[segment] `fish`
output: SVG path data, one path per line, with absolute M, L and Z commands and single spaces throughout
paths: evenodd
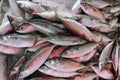
M 80 4 L 81 8 L 86 14 L 91 16 L 103 22 L 106 22 L 106 20 L 104 16 L 100 11 L 100 10 L 87 4 L 81 4 L 81 6 Z
M 78 19 L 78 23 L 79 22 L 87 27 L 97 27 L 101 26 L 102 22 L 99 20 L 90 16 L 81 14 L 78 16 L 75 17 Z
M 47 11 L 40 5 L 39 4 L 28 1 L 17 1 L 17 4 L 20 5 L 21 8 L 26 9 L 27 8 L 33 10 L 34 13 L 39 13 Z
M 76 15 L 77 14 L 73 13 L 62 11 L 45 11 L 47 12 L 39 13 L 34 14 L 37 15 L 45 19 L 53 21 L 57 21 L 55 20 L 59 21 L 59 17 L 61 20 L 61 18 L 65 19 L 66 18 L 70 18 Z
M 83 44 L 85 43 L 88 42 L 80 37 L 66 36 L 53 36 L 51 37 L 52 36 L 43 38 L 44 40 L 52 43 L 56 45 L 65 46 L 69 46 Z
M 50 68 L 46 66 L 43 66 L 41 67 L 37 70 L 45 74 L 56 77 L 60 77 L 67 78 L 77 75 L 79 75 L 79 73 L 75 72 L 64 72 L 55 70 Z
M 118 29 L 115 27 L 112 28 L 109 24 L 101 24 L 101 26 L 97 27 L 91 27 L 91 29 L 101 32 L 107 33 L 108 32 L 116 31 Z
M 64 25 L 72 32 L 80 36 L 81 37 L 82 37 L 90 41 L 92 41 L 93 38 L 91 37 L 93 36 L 92 32 L 83 25 L 82 24 L 77 22 L 77 21 L 70 19 L 61 19 Z
M 62 53 L 61 57 L 68 58 L 73 58 L 82 56 L 87 54 L 96 48 L 97 48 L 98 44 L 99 43 L 94 43 L 90 42 L 92 43 L 88 43 L 80 45 L 73 46 L 67 49 Z
M 55 46 L 56 45 L 52 45 L 52 46 L 47 47 L 41 50 L 41 49 L 38 51 L 33 55 L 31 57 L 25 64 L 20 72 L 19 76 L 20 80 L 22 78 L 24 78 L 28 76 L 34 72 L 38 69 L 39 69 L 40 65 L 41 67 L 42 65 L 46 60 L 49 56 Z
M 119 56 L 120 48 L 120 29 L 119 31 L 120 26 L 120 22 L 119 18 L 120 14 L 119 7 L 120 6 L 118 0 L 114 1 L 102 0 L 98 1 L 94 0 L 70 0 L 68 1 L 62 0 L 8 0 L 0 0 L 0 13 L 1 11 L 0 17 L 2 21 L 0 27 L 0 56 L 2 57 L 0 63 L 1 67 L 0 76 L 2 80 L 26 79 L 31 80 L 95 80 L 103 80 L 101 79 L 110 80 L 120 80 L 120 54 Z M 2 60 L 3 57 L 6 60 Z M 5 68 L 7 68 L 7 73 Z M 6 76 L 4 76 L 7 75 L 7 79 Z
M 95 72 L 98 76 L 102 77 L 102 78 L 110 80 L 110 79 L 114 79 L 114 76 L 112 72 L 108 69 L 103 69 L 102 71 L 100 70 L 99 69 L 97 66 L 91 66 L 91 67 Z
M 80 63 L 72 61 L 73 60 L 63 59 L 53 59 L 46 61 L 44 64 L 52 69 L 59 71 L 66 72 L 71 72 L 79 70 L 85 68 L 85 66 Z
M 28 24 L 32 24 L 31 25 L 36 27 L 38 29 L 36 30 L 48 36 L 53 36 L 59 34 L 66 34 L 68 33 L 63 30 L 57 27 L 56 27 L 53 25 L 49 23 L 43 22 L 31 22 Z
M 90 60 L 94 55 L 96 51 L 97 50 L 92 50 L 91 52 L 85 55 L 79 57 L 73 58 L 70 59 L 78 62 L 85 62 Z
M 105 68 L 105 65 L 110 57 L 111 52 L 113 47 L 114 41 L 113 41 L 109 43 L 108 42 L 107 47 L 106 45 L 102 52 L 99 58 L 99 69 L 101 70 Z
M 36 39 L 35 35 L 31 34 L 24 34 L 24 35 L 16 33 L 11 33 L 13 34 L 7 34 L 3 36 L 0 36 L 0 44 L 2 45 L 14 47 L 29 47 L 33 46 L 36 40 Z
M 84 15 L 80 15 L 73 18 L 74 19 L 78 19 L 78 22 L 82 24 L 88 28 L 90 28 L 90 29 L 102 32 L 107 32 L 116 31 L 116 28 L 112 28 L 111 25 L 101 22 L 101 21 L 94 18 L 90 16 Z M 114 25 L 114 23 L 111 24 Z

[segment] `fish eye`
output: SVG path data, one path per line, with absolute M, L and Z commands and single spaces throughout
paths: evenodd
M 25 28 L 21 27 L 20 26 L 20 30 L 23 30 Z

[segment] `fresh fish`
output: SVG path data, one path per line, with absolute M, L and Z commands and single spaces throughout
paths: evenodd
M 85 55 L 79 57 L 73 58 L 70 59 L 78 62 L 85 62 L 90 60 L 94 55 L 96 51 L 97 50 L 92 50 L 91 52 Z
M 44 38 L 44 40 L 52 43 L 57 45 L 66 46 L 77 45 L 86 43 L 87 41 L 83 39 L 80 37 L 66 36 L 51 36 L 53 37 L 48 37 Z
M 95 27 L 90 27 L 91 29 L 101 32 L 106 32 L 104 33 L 115 31 L 118 29 L 115 27 L 113 28 L 109 26 L 111 25 L 107 24 L 101 24 L 101 26 Z
M 38 69 L 38 70 L 43 73 L 51 76 L 58 77 L 62 77 L 67 78 L 77 75 L 79 75 L 79 73 L 75 72 L 64 72 L 55 70 L 50 68 L 46 66 L 43 66 Z
M 33 22 L 30 23 L 31 25 L 36 27 L 38 31 L 48 36 L 51 36 L 59 34 L 66 34 L 68 33 L 63 30 L 57 27 L 55 27 L 55 26 L 45 22 L 34 22 L 32 23 Z
M 35 14 L 36 13 L 45 12 L 46 10 L 41 6 L 39 4 L 28 1 L 17 1 L 17 4 L 20 4 L 20 7 L 24 9 L 28 8 L 29 9 L 33 10 Z
M 7 46 L 16 47 L 29 47 L 33 46 L 36 40 L 36 39 L 35 35 L 31 34 L 23 34 L 25 35 L 21 34 L 14 33 L 12 34 L 7 34 L 3 36 L 0 36 L 0 44 Z
M 45 23 L 49 25 L 51 25 L 58 28 L 57 29 L 59 29 L 59 28 L 65 30 L 66 28 L 63 24 L 55 22 L 53 22 L 49 20 L 38 18 L 37 19 L 35 18 L 32 19 L 28 21 L 32 23 L 40 22 L 41 24 L 41 22 Z M 30 24 L 29 23 L 29 25 L 30 25 Z M 32 25 L 31 24 L 31 26 L 32 26 Z M 47 26 L 47 25 L 46 24 L 46 26 Z M 34 27 L 34 26 L 33 25 L 33 27 Z
M 81 4 L 81 7 L 84 12 L 89 15 L 103 22 L 106 22 L 104 15 L 100 12 L 100 10 L 87 4 Z
M 51 52 L 55 46 L 56 45 L 51 45 L 53 46 L 50 46 L 39 51 L 38 51 L 33 55 L 32 56 L 25 64 L 23 67 L 23 70 L 20 72 L 19 77 L 20 78 L 24 78 L 28 76 L 37 70 L 46 60 L 49 56 Z
M 73 58 L 82 56 L 87 54 L 93 50 L 98 46 L 98 43 L 91 43 L 93 42 L 84 44 L 81 45 L 73 46 L 64 51 L 61 56 L 67 58 Z
M 91 37 L 93 36 L 92 32 L 85 27 L 85 26 L 80 23 L 77 22 L 77 21 L 70 19 L 62 19 L 62 21 L 66 26 L 66 27 L 74 33 L 90 41 L 92 41 L 93 38 Z
M 106 45 L 102 52 L 99 58 L 99 69 L 102 70 L 105 66 L 105 65 L 107 62 L 110 56 L 114 42 L 113 41 L 111 42 L 108 44 L 107 43 L 107 47 Z
M 116 29 L 111 27 L 109 24 L 106 24 L 102 22 L 101 21 L 89 16 L 85 15 L 84 15 L 80 14 L 82 15 L 76 16 L 76 17 L 72 19 L 76 19 L 75 18 L 78 19 L 79 22 L 85 26 L 91 29 L 102 32 L 109 32 L 117 30 Z M 112 24 L 113 24 L 113 23 L 112 22 Z
M 46 11 L 48 12 L 38 13 L 34 14 L 37 15 L 41 17 L 49 20 L 53 20 L 54 21 L 59 19 L 60 18 L 70 18 L 76 15 L 76 14 L 68 12 L 60 11 L 55 12 L 57 11 Z
M 76 16 L 76 17 L 80 23 L 88 27 L 97 27 L 101 26 L 102 22 L 99 20 L 87 15 L 79 14 L 81 15 Z
M 63 59 L 53 59 L 46 61 L 44 64 L 52 69 L 59 71 L 66 72 L 71 72 L 79 70 L 85 68 L 85 66 L 80 63 L 72 61 L 73 60 Z
M 114 79 L 114 76 L 112 72 L 108 69 L 103 69 L 102 71 L 100 70 L 99 69 L 97 66 L 91 66 L 91 67 L 95 72 L 97 75 L 105 79 L 112 80 L 110 79 Z
M 48 0 L 2 0 L 0 2 L 0 16 L 1 20 L 0 31 L 0 53 L 7 56 L 7 59 L 3 60 L 4 56 L 0 55 L 2 58 L 0 63 L 1 67 L 0 76 L 2 80 L 16 80 L 20 79 L 25 80 L 23 79 L 34 80 L 100 80 L 104 79 L 109 80 L 120 80 L 120 54 L 119 56 L 120 48 L 120 21 L 119 19 L 120 15 L 120 11 L 119 7 L 120 7 L 118 0 L 114 1 L 115 0 L 97 0 L 99 1 L 93 0 Z M 6 73 L 6 69 L 3 68 L 8 68 Z M 7 79 L 6 76 L 4 76 L 7 75 Z

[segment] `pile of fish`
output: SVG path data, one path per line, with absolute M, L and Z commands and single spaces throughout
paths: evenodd
M 12 55 L 16 57 L 18 55 L 22 55 L 11 68 L 9 76 L 15 75 L 17 80 L 21 79 L 25 80 L 27 77 L 27 80 L 95 80 L 120 80 L 120 4 L 116 3 L 110 3 L 109 1 L 99 0 L 77 0 L 74 4 L 70 11 L 59 10 L 58 7 L 54 7 L 49 4 L 45 5 L 45 0 L 42 2 L 35 0 L 27 1 L 29 0 L 8 0 L 9 2 L 10 8 L 12 12 L 8 14 L 2 14 L 6 17 L 1 21 L 0 32 L 0 53 L 7 55 Z M 34 73 L 35 77 L 30 78 Z M 40 74 L 43 76 L 36 76 Z

